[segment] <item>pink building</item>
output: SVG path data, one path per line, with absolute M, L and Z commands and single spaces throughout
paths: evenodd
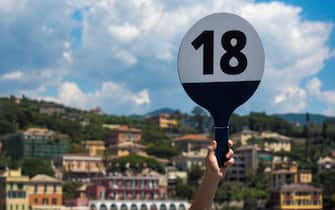
M 154 200 L 165 199 L 167 195 L 167 186 L 163 186 L 159 184 L 159 176 L 110 176 L 106 177 L 96 178 L 92 179 L 93 184 L 87 188 L 88 196 L 91 199 L 96 199 L 119 200 Z

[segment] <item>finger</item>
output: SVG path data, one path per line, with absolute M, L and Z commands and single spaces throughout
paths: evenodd
M 216 145 L 216 141 L 212 141 L 208 147 L 208 155 L 213 154 L 215 153 Z
M 234 145 L 232 140 L 229 139 L 228 142 L 228 146 L 231 147 Z
M 234 153 L 235 152 L 231 149 L 229 149 L 229 151 L 225 156 L 227 159 L 231 159 L 233 157 Z
M 225 165 L 223 166 L 228 167 L 234 164 L 235 160 L 234 162 L 234 158 L 232 158 L 230 159 L 223 164 Z

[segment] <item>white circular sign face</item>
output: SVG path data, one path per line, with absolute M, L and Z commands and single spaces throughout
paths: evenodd
M 264 51 L 261 41 L 257 33 L 250 23 L 237 15 L 226 13 L 217 13 L 208 16 L 200 20 L 187 32 L 182 41 L 178 56 L 178 72 L 181 83 L 207 83 L 230 82 L 260 81 L 263 75 L 265 58 Z

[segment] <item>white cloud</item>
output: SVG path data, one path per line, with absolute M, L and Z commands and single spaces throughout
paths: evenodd
M 43 98 L 51 100 L 68 105 L 69 106 L 76 107 L 84 109 L 89 109 L 97 106 L 101 106 L 104 111 L 121 113 L 138 112 L 142 113 L 147 110 L 150 103 L 150 98 L 149 91 L 146 89 L 136 92 L 131 91 L 125 84 L 116 83 L 111 81 L 103 83 L 100 89 L 99 89 L 94 92 L 86 92 L 81 89 L 76 83 L 72 82 L 63 82 L 58 89 L 58 93 L 56 97 L 41 97 Z
M 323 91 L 321 90 L 322 84 L 322 83 L 318 78 L 314 77 L 308 82 L 307 87 L 308 92 L 312 98 L 313 97 L 314 97 L 322 103 L 327 108 L 322 112 L 325 114 L 331 115 L 335 115 L 335 90 L 331 90 Z
M 23 78 L 24 74 L 20 71 L 15 71 L 13 72 L 7 73 L 1 76 L 1 79 L 6 80 L 21 80 Z
M 73 62 L 73 60 L 71 52 L 67 51 L 64 51 L 63 54 L 63 58 L 70 64 L 74 63 Z
M 335 49 L 330 49 L 327 44 L 333 27 L 332 23 L 308 20 L 302 17 L 302 8 L 279 2 L 258 3 L 252 0 L 220 0 L 193 1 L 185 0 L 180 1 L 174 0 L 169 1 L 159 0 L 138 0 L 116 1 L 112 0 L 88 1 L 69 0 L 65 3 L 61 1 L 50 3 L 42 1 L 32 4 L 24 4 L 24 12 L 15 11 L 19 4 L 8 1 L 0 1 L 0 44 L 8 45 L 11 50 L 1 48 L 3 52 L 16 52 L 5 60 L 9 62 L 0 63 L 0 68 L 9 71 L 23 66 L 27 69 L 20 69 L 24 75 L 24 81 L 34 84 L 30 89 L 36 90 L 40 87 L 57 87 L 61 84 L 70 90 L 68 94 L 78 93 L 80 97 L 76 100 L 66 97 L 66 91 L 59 89 L 58 99 L 63 99 L 77 105 L 89 104 L 86 99 L 94 96 L 99 101 L 109 100 L 102 95 L 109 95 L 109 91 L 104 91 L 104 87 L 115 92 L 115 87 L 103 81 L 114 81 L 115 78 L 128 82 L 127 86 L 117 83 L 117 87 L 123 90 L 121 96 L 116 93 L 111 96 L 116 104 L 152 104 L 148 93 L 175 88 L 176 82 L 159 82 L 169 80 L 177 80 L 175 65 L 179 44 L 186 30 L 200 18 L 214 12 L 231 12 L 242 16 L 254 25 L 261 37 L 266 53 L 266 67 L 264 77 L 259 90 L 250 102 L 251 106 L 249 110 L 275 112 L 304 111 L 312 106 L 308 96 L 317 97 L 317 93 L 312 96 L 302 85 L 303 82 L 317 75 L 323 68 L 327 59 L 334 56 Z M 81 90 L 76 83 L 66 83 L 66 76 L 71 76 L 71 80 L 75 81 L 84 80 L 88 83 L 101 84 L 101 89 L 95 92 L 86 92 Z M 78 42 L 74 42 L 70 31 L 79 27 L 82 32 Z M 76 10 L 80 10 L 83 17 L 81 21 L 72 21 L 71 14 Z M 169 97 L 163 96 L 155 102 L 161 106 L 169 106 Z M 17 28 L 22 28 L 15 39 L 7 32 Z M 151 86 L 141 81 L 152 76 L 155 83 Z M 186 100 L 184 94 L 180 91 L 176 96 L 176 100 Z M 23 33 L 27 43 L 17 43 L 12 40 L 20 40 Z M 132 67 L 137 71 L 122 71 Z M 172 69 L 168 73 L 160 71 L 162 69 Z M 10 15 L 3 13 L 5 7 Z M 133 78 L 135 73 L 136 81 L 128 78 Z M 19 86 L 19 90 L 28 88 Z M 331 100 L 324 103 L 332 104 Z M 134 92 L 129 90 L 139 90 Z M 166 87 L 162 85 L 171 85 Z
M 119 41 L 127 43 L 133 40 L 139 35 L 139 31 L 136 26 L 130 25 L 127 23 L 126 23 L 123 25 L 110 26 L 109 30 L 112 36 L 113 36 Z

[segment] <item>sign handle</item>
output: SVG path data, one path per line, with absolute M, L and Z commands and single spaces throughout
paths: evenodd
M 217 147 L 215 153 L 218 163 L 219 167 L 223 167 L 226 160 L 228 159 L 224 156 L 228 153 L 229 148 L 228 147 L 229 129 L 229 126 L 225 126 L 227 127 L 215 127 L 215 139 L 217 143 Z

